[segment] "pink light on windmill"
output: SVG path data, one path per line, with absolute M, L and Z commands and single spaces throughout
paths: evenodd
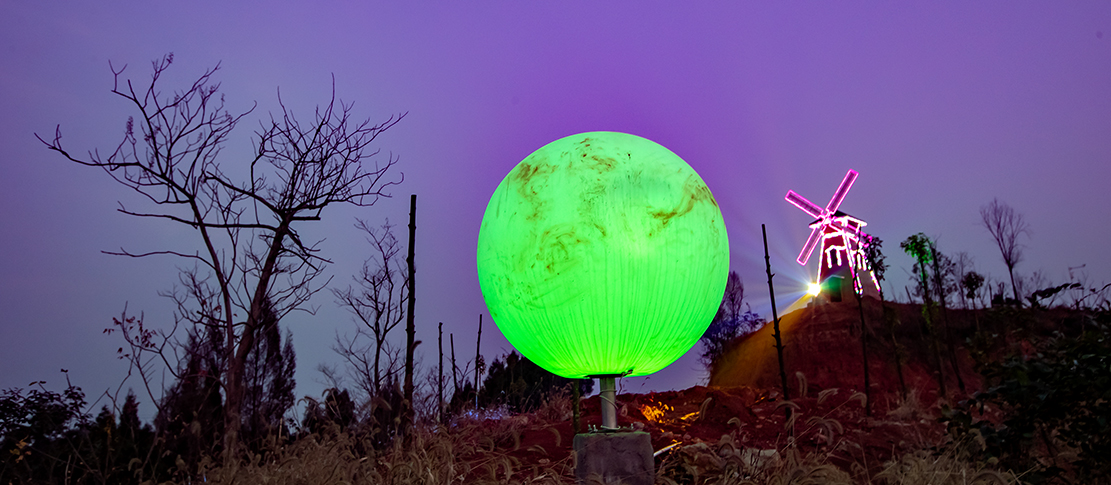
M 818 206 L 791 190 L 787 194 L 785 199 L 815 219 L 809 226 L 812 230 L 797 259 L 800 265 L 805 265 L 816 248 L 821 244 L 819 255 L 819 275 L 817 284 L 825 288 L 830 277 L 837 276 L 843 279 L 847 276 L 854 284 L 854 288 L 859 292 L 863 290 L 856 276 L 858 268 L 867 272 L 878 290 L 878 283 L 872 274 L 863 250 L 867 243 L 868 237 L 861 229 L 867 224 L 862 220 L 839 211 L 840 206 L 858 176 L 858 172 L 850 169 L 825 208 Z M 838 284 L 835 301 L 839 300 L 840 289 Z

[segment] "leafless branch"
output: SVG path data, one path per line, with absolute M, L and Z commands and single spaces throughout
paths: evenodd
M 386 377 L 382 374 L 381 363 L 382 355 L 388 355 L 388 336 L 405 318 L 405 311 L 408 295 L 408 276 L 400 256 L 401 250 L 400 243 L 394 235 L 388 220 L 377 230 L 363 220 L 358 220 L 356 227 L 365 233 L 367 242 L 372 246 L 373 256 L 363 264 L 359 275 L 355 278 L 358 288 L 350 286 L 343 290 L 335 289 L 331 290 L 338 304 L 348 309 L 361 325 L 352 341 L 366 335 L 373 343 L 365 350 L 371 355 L 369 363 L 348 360 L 357 373 L 365 373 L 369 381 L 369 388 L 380 389 L 384 378 L 388 378 L 392 367 L 386 366 Z M 339 345 L 335 350 L 342 355 L 352 350 L 350 345 Z
M 1022 214 L 1016 212 L 1008 205 L 995 198 L 992 202 L 980 209 L 982 224 L 991 234 L 1000 249 L 1003 260 L 1009 271 L 1015 300 L 1021 303 L 1021 299 L 1014 275 L 1014 267 L 1023 260 L 1022 246 L 1018 242 L 1019 235 L 1030 235 L 1030 229 Z
M 314 312 L 305 303 L 329 283 L 317 283 L 329 261 L 319 254 L 318 243 L 303 240 L 298 228 L 305 222 L 319 220 L 326 206 L 347 203 L 365 207 L 388 195 L 388 188 L 403 181 L 403 175 L 392 176 L 397 159 L 392 155 L 379 162 L 379 150 L 370 148 L 379 135 L 402 120 L 406 114 L 391 115 L 381 123 L 355 119 L 353 105 L 337 100 L 334 83 L 329 103 L 317 109 L 309 122 L 301 123 L 279 95 L 280 113 L 273 113 L 255 134 L 255 148 L 247 180 L 236 180 L 225 172 L 219 156 L 232 131 L 255 107 L 236 113 L 229 112 L 214 77 L 220 66 L 209 68 L 184 90 L 163 94 L 160 81 L 174 60 L 171 54 L 153 62 L 149 84 L 137 85 L 124 76 L 127 67 L 110 66 L 114 79 L 112 93 L 124 99 L 137 113 L 127 120 L 121 141 L 105 156 L 95 149 L 80 157 L 63 147 L 60 125 L 51 140 L 35 135 L 48 149 L 77 164 L 102 168 L 113 180 L 143 196 L 154 208 L 140 211 L 120 206 L 119 211 L 138 218 L 164 220 L 195 228 L 201 248 L 193 253 L 171 250 L 133 251 L 122 249 L 106 253 L 134 257 L 171 255 L 194 261 L 197 265 L 182 272 L 178 287 L 166 295 L 176 303 L 175 324 L 186 324 L 194 331 L 220 331 L 222 352 L 227 432 L 226 448 L 234 453 L 239 423 L 244 361 L 253 347 L 264 308 L 280 318 L 295 310 Z M 181 344 L 160 349 L 169 372 L 178 372 Z

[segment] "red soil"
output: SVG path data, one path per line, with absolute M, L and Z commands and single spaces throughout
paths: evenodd
M 655 450 L 677 442 L 686 445 L 701 442 L 715 443 L 731 432 L 742 447 L 758 449 L 781 449 L 793 435 L 804 450 L 830 451 L 833 462 L 847 468 L 853 463 L 864 463 L 874 470 L 885 461 L 903 453 L 939 443 L 945 430 L 937 420 L 936 360 L 930 338 L 923 333 L 918 306 L 887 303 L 902 323 L 895 326 L 895 336 L 904 352 L 903 374 L 909 391 L 918 399 L 903 404 L 896 368 L 890 328 L 883 321 L 880 302 L 865 297 L 864 308 L 869 330 L 869 368 L 871 376 L 872 415 L 867 417 L 859 391 L 863 388 L 859 308 L 856 302 L 832 303 L 802 309 L 781 317 L 789 391 L 797 413 L 793 433 L 786 428 L 785 408 L 779 406 L 780 380 L 771 324 L 752 334 L 740 338 L 711 375 L 709 387 L 698 386 L 679 391 L 618 395 L 619 425 L 650 432 Z M 521 426 L 518 441 L 498 445 L 522 463 L 569 462 L 573 435 L 570 421 L 552 422 L 533 416 Z M 951 398 L 962 397 L 952 365 L 955 359 L 968 394 L 977 389 L 981 382 L 961 344 L 954 360 L 942 354 L 942 366 Z M 950 310 L 947 318 L 951 341 L 962 343 L 971 330 L 970 315 Z M 595 396 L 582 401 L 583 428 L 600 425 L 599 398 Z M 946 321 L 934 325 L 942 333 Z M 842 429 L 828 426 L 833 419 Z M 836 446 L 846 440 L 853 446 Z

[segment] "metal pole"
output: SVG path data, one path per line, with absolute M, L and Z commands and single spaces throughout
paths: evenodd
M 616 404 L 616 394 L 615 377 L 611 376 L 603 376 L 599 378 L 601 391 L 600 392 L 600 402 L 602 414 L 602 427 L 608 429 L 617 429 Z

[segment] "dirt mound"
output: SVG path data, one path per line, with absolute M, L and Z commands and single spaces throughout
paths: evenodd
M 919 305 L 906 305 L 887 302 L 889 318 L 885 318 L 881 302 L 871 298 L 863 298 L 864 314 L 867 325 L 870 380 L 874 404 L 883 406 L 885 402 L 898 400 L 901 391 L 896 360 L 896 342 L 901 355 L 902 373 L 907 389 L 916 391 L 922 402 L 935 402 L 938 395 L 938 357 L 950 397 L 961 397 L 979 388 L 981 382 L 963 343 L 972 334 L 973 324 L 968 311 L 949 310 L 935 322 L 933 330 L 944 344 L 935 354 L 929 331 L 924 325 Z M 798 396 L 801 388 L 795 373 L 802 373 L 808 385 L 820 390 L 831 388 L 863 390 L 863 364 L 860 331 L 860 310 L 855 301 L 810 306 L 782 316 L 780 323 L 784 346 L 784 358 L 790 396 Z M 724 387 L 742 386 L 779 390 L 781 386 L 772 327 L 769 323 L 756 332 L 738 338 L 711 372 L 709 384 Z M 953 351 L 951 356 L 943 342 L 953 342 Z

